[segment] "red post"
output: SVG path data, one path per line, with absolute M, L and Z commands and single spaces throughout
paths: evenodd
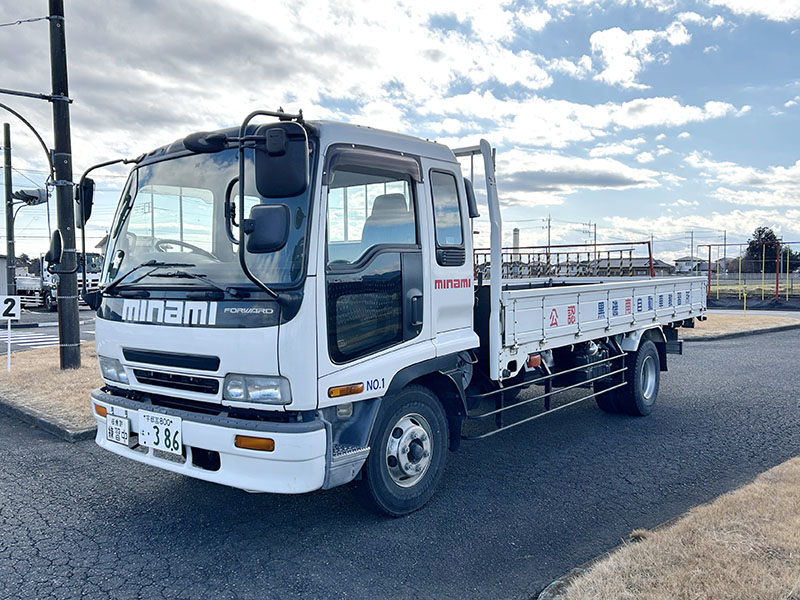
M 708 250 L 708 277 L 707 294 L 707 298 L 710 298 L 711 292 L 711 246 L 709 243 Z
M 649 259 L 650 271 L 650 276 L 655 278 L 655 274 L 653 261 L 652 246 L 650 241 L 647 241 Z

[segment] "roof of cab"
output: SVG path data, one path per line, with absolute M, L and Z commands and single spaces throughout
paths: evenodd
M 451 162 L 456 161 L 452 150 L 446 146 L 436 142 L 412 136 L 360 125 L 331 121 L 309 121 L 308 123 L 318 130 L 323 147 L 334 143 L 344 143 L 368 146 L 387 149 L 424 157 Z
M 386 149 L 448 162 L 456 162 L 453 152 L 446 146 L 429 140 L 360 125 L 331 121 L 306 121 L 306 123 L 317 130 L 323 147 L 333 144 L 342 143 L 360 145 Z M 161 160 L 168 155 L 183 153 L 190 154 L 183 145 L 183 137 L 151 151 L 143 156 L 140 164 Z M 212 133 L 223 133 L 232 137 L 238 137 L 240 131 L 238 127 L 219 129 Z

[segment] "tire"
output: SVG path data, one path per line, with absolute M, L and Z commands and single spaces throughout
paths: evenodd
M 630 415 L 637 416 L 645 416 L 651 413 L 657 398 L 660 384 L 660 364 L 658 352 L 654 343 L 649 340 L 645 340 L 640 345 L 636 353 L 626 357 L 626 380 L 628 385 L 620 389 L 619 402 L 621 410 Z
M 620 388 L 618 388 L 609 392 L 605 392 L 600 395 L 595 397 L 596 405 L 603 411 L 610 414 L 617 414 L 621 412 L 620 405 Z M 606 384 L 599 382 L 594 382 L 594 392 L 598 393 L 616 384 Z
M 370 438 L 370 452 L 362 471 L 362 480 L 355 482 L 356 493 L 369 509 L 394 517 L 402 516 L 418 510 L 430 500 L 443 474 L 448 448 L 448 429 L 445 411 L 436 396 L 426 387 L 411 385 L 396 393 L 384 398 Z
M 57 309 L 57 298 L 54 297 L 52 291 L 45 291 L 43 299 L 43 303 L 46 310 L 50 312 L 55 312 Z

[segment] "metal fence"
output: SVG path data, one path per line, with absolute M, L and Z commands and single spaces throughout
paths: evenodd
M 614 277 L 655 276 L 655 271 L 649 242 L 633 242 L 624 244 L 616 243 L 598 244 L 535 246 L 502 249 L 502 279 L 510 279 L 585 277 Z M 491 268 L 491 254 L 489 249 L 481 248 L 474 251 L 474 268 L 475 278 L 479 280 L 488 278 Z

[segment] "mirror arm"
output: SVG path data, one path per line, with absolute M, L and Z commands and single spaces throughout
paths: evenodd
M 240 242 L 245 239 L 244 224 L 244 195 L 243 191 L 244 187 L 243 183 L 240 184 L 239 205 L 239 239 L 238 250 L 239 262 L 244 273 L 249 279 L 275 299 L 280 301 L 279 295 L 271 289 L 254 274 L 250 270 L 246 262 L 246 244 Z M 246 144 L 245 139 L 248 125 L 252 119 L 259 115 L 272 116 L 287 116 L 283 113 L 277 113 L 270 111 L 258 110 L 250 113 L 243 121 L 240 128 L 238 149 L 239 157 L 239 182 L 245 182 L 245 164 L 244 153 Z
M 226 189 L 224 205 L 225 229 L 228 238 L 233 244 L 237 244 L 240 242 L 233 236 L 232 225 L 238 228 L 239 225 L 236 222 L 236 204 L 231 202 L 231 195 L 234 187 L 239 181 L 239 177 L 237 176 L 230 181 Z M 243 196 L 240 185 L 239 195 Z

